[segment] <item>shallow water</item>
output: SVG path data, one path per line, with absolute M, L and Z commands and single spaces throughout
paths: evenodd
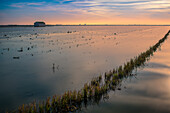
M 122 90 L 111 91 L 109 94 L 109 99 L 105 101 L 101 101 L 99 105 L 90 106 L 86 108 L 83 108 L 82 112 L 89 113 L 96 113 L 94 112 L 101 113 L 105 112 L 110 113 L 114 113 L 112 112 L 119 113 L 131 113 L 135 112 L 140 113 L 170 113 L 170 107 L 169 109 L 170 103 L 170 52 L 170 38 L 163 43 L 161 50 L 157 51 L 154 55 L 150 60 L 150 61 L 146 63 L 145 67 L 138 69 L 137 74 L 135 77 L 131 77 L 123 80 L 121 86 L 119 86 Z
M 44 100 L 47 96 L 51 96 L 55 94 L 59 95 L 68 90 L 79 89 L 83 87 L 84 83 L 89 82 L 92 78 L 121 65 L 129 59 L 137 55 L 141 52 L 144 51 L 154 44 L 167 33 L 170 27 L 160 26 L 58 26 L 54 27 L 46 27 L 42 28 L 26 27 L 22 27 L 0 28 L 0 68 L 1 66 L 0 75 L 0 102 L 1 110 L 11 109 L 15 109 L 19 105 L 30 102 L 34 100 Z M 134 82 L 138 82 L 136 79 L 132 78 Z M 19 59 L 13 59 L 13 57 L 19 57 Z M 71 34 L 66 32 L 71 31 Z M 130 81 L 129 85 L 133 83 Z M 113 99 L 109 99 L 110 102 Z M 128 89 L 128 87 L 127 90 L 132 91 Z

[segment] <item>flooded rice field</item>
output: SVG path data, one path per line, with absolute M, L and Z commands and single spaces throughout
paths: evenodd
M 105 112 L 109 113 L 113 113 L 113 111 L 116 113 L 136 113 L 134 112 L 141 113 L 169 113 L 170 111 L 170 107 L 169 109 L 170 103 L 170 52 L 170 39 L 167 39 L 161 47 L 154 55 L 145 65 L 144 67 L 139 68 L 137 72 L 136 71 L 136 76 L 129 77 L 123 80 L 119 86 L 118 87 L 122 90 L 118 90 L 112 91 L 108 93 L 108 99 L 104 101 L 103 99 L 99 104 L 92 105 L 94 106 L 90 105 L 86 108 L 83 108 L 83 113 L 101 113 Z
M 0 28 L 0 88 L 1 86 L 0 95 L 0 110 L 2 111 L 16 108 L 20 105 L 31 102 L 35 100 L 41 101 L 46 99 L 46 98 L 55 94 L 60 95 L 69 90 L 81 89 L 84 85 L 86 83 L 90 81 L 95 77 L 123 64 L 131 58 L 146 50 L 166 34 L 170 27 L 164 26 L 56 26 L 54 27 L 35 28 L 33 27 L 14 27 Z M 82 109 L 82 112 L 111 112 L 113 111 L 122 113 L 123 112 L 169 112 L 170 108 L 166 107 L 170 105 L 170 88 L 169 79 L 170 73 L 169 68 L 170 64 L 169 57 L 170 56 L 169 51 L 170 48 L 168 39 L 162 46 L 160 51 L 156 52 L 155 54 L 143 69 L 140 69 L 136 72 L 137 76 L 123 80 L 121 86 L 121 90 L 117 90 L 109 93 L 109 99 L 100 103 L 99 105 L 90 106 Z

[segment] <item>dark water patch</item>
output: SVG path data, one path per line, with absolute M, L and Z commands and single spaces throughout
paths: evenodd
M 10 39 L 10 37 L 0 37 L 0 41 L 2 39 Z
M 114 95 L 109 99 L 109 100 L 105 102 L 101 102 L 97 107 L 97 105 L 93 106 L 90 106 L 86 109 L 85 107 L 82 111 L 82 113 L 169 113 L 170 111 L 169 107 L 168 106 L 165 102 L 160 105 L 159 104 L 160 101 L 156 99 L 143 98 L 139 96 L 125 95 L 118 96 Z
M 147 68 L 165 68 L 169 69 L 170 67 L 170 66 L 169 66 L 165 64 L 153 62 L 150 63 L 149 62 Z
M 164 74 L 159 72 L 153 72 L 153 71 L 149 71 L 149 70 L 141 70 L 141 71 L 138 71 L 137 76 L 136 76 L 138 78 L 139 77 L 140 80 L 140 75 L 142 75 L 142 78 L 143 80 L 149 80 L 152 79 L 153 80 L 153 79 L 166 78 L 168 76 L 168 74 Z M 138 75 L 139 75 L 139 76 Z

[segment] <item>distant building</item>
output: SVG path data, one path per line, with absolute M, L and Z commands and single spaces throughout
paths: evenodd
M 45 27 L 45 22 L 35 22 L 34 25 L 34 27 Z

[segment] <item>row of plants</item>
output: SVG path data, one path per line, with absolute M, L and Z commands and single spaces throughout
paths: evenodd
M 41 103 L 41 101 L 39 104 L 35 102 L 25 105 L 24 104 L 21 106 L 16 110 L 13 112 L 26 113 L 55 113 L 70 112 L 74 112 L 78 110 L 81 110 L 82 106 L 87 106 L 88 103 L 99 103 L 100 100 L 106 98 L 107 96 L 108 91 L 113 90 L 115 90 L 117 85 L 121 82 L 122 79 L 133 75 L 132 72 L 135 69 L 143 65 L 153 54 L 161 45 L 167 38 L 170 32 L 169 30 L 168 33 L 154 45 L 147 50 L 148 51 L 143 52 L 137 56 L 131 59 L 123 65 L 122 65 L 117 68 L 105 73 L 103 76 L 101 75 L 95 78 L 93 78 L 91 82 L 84 84 L 84 86 L 83 88 L 79 90 L 69 91 L 65 92 L 64 94 L 59 96 L 55 95 L 51 98 L 50 97 L 45 101 Z

